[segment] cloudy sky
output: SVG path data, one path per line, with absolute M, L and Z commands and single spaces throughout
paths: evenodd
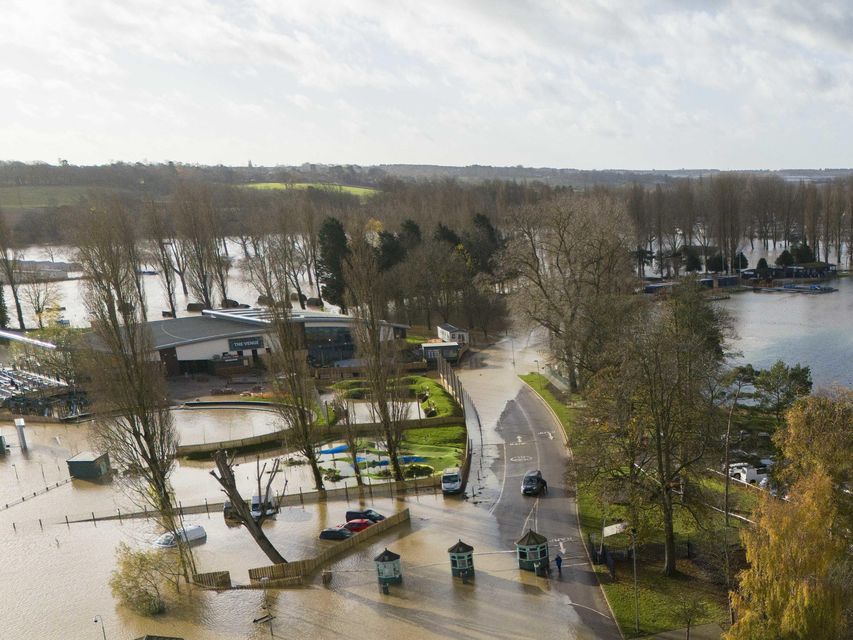
M 244 164 L 357 163 L 489 164 L 591 168 L 761 168 L 853 166 L 853 3 L 845 1 L 758 0 L 727 2 L 688 0 L 445 0 L 312 0 L 0 0 L 0 159 L 56 161 L 60 157 L 77 164 L 122 160 Z

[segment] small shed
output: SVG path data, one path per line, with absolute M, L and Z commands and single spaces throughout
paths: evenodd
M 448 549 L 450 558 L 452 575 L 456 577 L 468 577 L 474 573 L 473 552 L 473 547 L 460 540 Z
M 519 568 L 531 571 L 535 571 L 542 567 L 547 567 L 550 561 L 549 556 L 548 541 L 546 537 L 530 529 L 516 543 L 517 555 Z
M 376 564 L 378 576 L 378 580 L 381 585 L 386 585 L 392 583 L 400 583 L 402 580 L 400 561 L 399 555 L 385 548 L 383 552 L 374 558 Z
M 69 472 L 72 478 L 91 480 L 95 480 L 107 475 L 110 471 L 110 462 L 108 453 L 99 454 L 89 451 L 84 451 L 66 460 Z

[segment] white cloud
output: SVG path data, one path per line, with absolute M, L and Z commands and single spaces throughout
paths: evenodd
M 376 0 L 293 1 L 129 0 L 119 3 L 106 0 L 9 0 L 0 37 L 0 83 L 12 101 L 0 113 L 19 120 L 18 131 L 41 131 L 47 135 L 11 135 L 12 126 L 0 131 L 0 146 L 10 158 L 55 158 L 60 153 L 50 141 L 99 140 L 61 153 L 82 162 L 158 157 L 158 148 L 175 160 L 243 163 L 248 152 L 256 163 L 347 162 L 415 162 L 520 164 L 592 167 L 623 166 L 817 166 L 850 164 L 847 152 L 853 137 L 853 6 L 840 1 L 816 5 L 805 0 L 763 0 L 757 3 L 719 3 L 642 0 L 630 3 L 613 0 L 483 0 L 386 3 Z M 816 138 L 835 140 L 835 146 L 813 145 Z M 209 139 L 225 129 L 232 141 Z

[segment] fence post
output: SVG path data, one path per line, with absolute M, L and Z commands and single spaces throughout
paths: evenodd
M 14 532 L 17 533 L 16 525 L 15 522 L 12 522 Z
M 301 485 L 299 488 L 300 503 L 304 506 L 304 500 Z
M 66 516 L 65 514 L 65 521 L 68 528 L 69 529 L 70 529 L 70 525 L 67 514 Z
M 371 478 L 369 475 L 367 478 L 367 484 L 371 500 L 372 502 L 373 496 Z
M 43 531 L 43 525 L 42 520 L 40 517 L 39 520 L 40 530 Z
M 346 499 L 349 504 L 349 499 L 348 488 L 346 484 L 344 484 L 345 494 Z
M 92 517 L 92 521 L 95 527 L 97 526 L 94 512 L 91 512 Z
M 209 511 L 207 498 L 204 498 L 205 508 L 206 514 L 208 515 L 208 519 L 210 516 Z
M 120 522 L 120 524 L 123 524 L 122 519 L 120 508 L 117 508 L 118 518 Z

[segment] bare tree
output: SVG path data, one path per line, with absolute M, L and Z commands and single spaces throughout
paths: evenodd
M 382 274 L 379 268 L 375 249 L 362 237 L 356 237 L 351 241 L 350 252 L 344 270 L 349 300 L 348 306 L 355 321 L 351 327 L 370 394 L 371 409 L 379 424 L 387 449 L 395 480 L 404 480 L 404 475 L 400 460 L 399 449 L 403 434 L 402 425 L 407 415 L 407 388 L 400 383 L 401 372 L 399 350 L 394 340 L 393 330 L 383 319 L 387 306 Z
M 129 472 L 126 478 L 133 495 L 143 503 L 152 506 L 163 528 L 173 533 L 178 541 L 182 567 L 187 580 L 195 571 L 191 552 L 178 533 L 180 524 L 169 479 L 173 469 L 178 439 L 169 405 L 163 372 L 159 365 L 151 359 L 152 347 L 145 323 L 142 295 L 137 283 L 138 257 L 136 248 L 138 241 L 129 211 L 116 202 L 108 209 L 94 208 L 82 217 L 77 232 L 78 259 L 84 274 L 84 301 L 92 322 L 92 338 L 86 354 L 88 379 L 87 390 L 96 410 L 94 429 L 96 439 L 118 467 Z
M 11 289 L 16 310 L 20 330 L 25 330 L 25 325 L 19 289 L 20 284 L 18 279 L 21 254 L 15 243 L 4 212 L 0 209 L 0 267 L 4 281 Z
M 631 244 L 633 236 L 623 206 L 610 195 L 595 193 L 588 195 L 568 195 L 546 202 L 519 208 L 510 219 L 509 242 L 500 262 L 505 273 L 515 278 L 516 286 L 512 299 L 519 316 L 550 331 L 555 356 L 565 368 L 573 389 L 582 386 L 585 378 L 595 372 L 599 338 L 593 342 L 590 338 L 612 322 L 614 314 L 609 302 L 630 291 L 633 283 Z
M 176 270 L 174 258 L 173 244 L 170 239 L 175 235 L 171 232 L 164 208 L 157 203 L 150 200 L 146 207 L 147 229 L 151 245 L 150 253 L 152 262 L 157 269 L 160 282 L 167 299 L 172 317 L 177 317 L 176 286 Z
M 266 462 L 262 469 L 258 460 L 256 472 L 258 491 L 260 498 L 260 508 L 257 515 L 253 514 L 250 507 L 240 494 L 233 471 L 235 459 L 222 449 L 214 453 L 214 459 L 217 469 L 209 472 L 215 478 L 230 501 L 234 516 L 247 530 L 261 549 L 273 563 L 280 564 L 288 562 L 278 551 L 263 531 L 262 524 L 269 516 L 267 505 L 271 500 L 271 489 L 272 483 L 279 470 L 280 460 L 276 458 L 268 475 L 264 491 L 261 490 L 262 479 L 266 470 Z
M 26 301 L 32 312 L 37 318 L 39 329 L 44 329 L 44 316 L 52 307 L 56 306 L 61 299 L 61 295 L 56 282 L 35 272 L 29 281 L 22 286 L 23 299 Z
M 293 241 L 285 234 L 270 234 L 255 239 L 259 252 L 245 261 L 248 278 L 256 288 L 269 302 L 268 319 L 272 326 L 269 364 L 270 383 L 276 395 L 276 407 L 281 417 L 283 425 L 302 455 L 306 457 L 311 468 L 317 490 L 324 490 L 324 484 L 318 458 L 319 441 L 315 418 L 318 408 L 318 396 L 308 364 L 303 331 L 300 325 L 293 321 L 289 299 L 289 279 L 287 273 L 287 255 Z
M 333 402 L 333 407 L 338 420 L 338 424 L 343 424 L 344 428 L 344 432 L 343 436 L 349 452 L 356 480 L 358 486 L 362 486 L 364 482 L 361 473 L 358 460 L 358 456 L 359 438 L 353 421 L 354 405 L 353 401 L 347 397 L 344 391 L 338 391 Z

